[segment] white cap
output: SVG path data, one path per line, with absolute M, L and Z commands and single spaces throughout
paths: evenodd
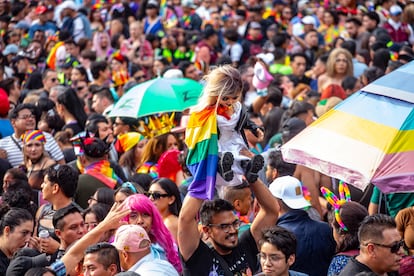
M 259 58 L 264 61 L 267 65 L 271 65 L 273 63 L 274 59 L 274 55 L 271 53 L 260 53 L 255 56 L 258 58 Z
M 173 69 L 168 69 L 163 75 L 164 78 L 183 78 L 183 74 L 181 70 L 172 68 Z
M 290 176 L 277 177 L 270 185 L 269 189 L 274 197 L 281 199 L 286 205 L 292 209 L 302 209 L 310 206 L 311 204 L 304 198 L 302 190 L 301 182 L 297 178 Z
M 70 0 L 67 0 L 65 1 L 61 4 L 60 5 L 61 10 L 65 10 L 63 9 L 67 8 L 71 9 L 75 11 L 77 10 L 77 6 L 74 1 Z
M 197 6 L 195 5 L 193 0 L 181 0 L 181 6 L 183 7 L 196 8 Z
M 298 8 L 299 9 L 303 9 L 305 5 L 307 5 L 309 2 L 309 0 L 299 0 L 297 4 Z
M 402 8 L 398 5 L 394 5 L 390 7 L 390 14 L 394 16 L 398 15 L 402 13 Z
M 302 24 L 311 24 L 315 26 L 316 25 L 316 21 L 314 17 L 309 15 L 306 16 L 301 19 Z

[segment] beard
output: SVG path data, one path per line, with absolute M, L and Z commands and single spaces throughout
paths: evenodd
M 227 246 L 229 245 L 225 245 L 221 243 L 220 243 L 213 239 L 214 245 L 218 247 L 221 251 L 231 251 L 237 247 L 238 243 L 238 238 L 237 238 L 236 239 L 233 245 Z M 231 234 L 228 235 L 224 238 L 227 239 L 231 236 L 234 235 L 237 237 L 237 232 L 236 234 Z

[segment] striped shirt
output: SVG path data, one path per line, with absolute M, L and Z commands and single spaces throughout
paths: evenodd
M 7 158 L 12 167 L 16 167 L 24 163 L 22 148 L 23 150 L 23 143 L 21 139 L 15 137 L 15 134 L 12 135 L 4 138 L 0 140 L 0 148 L 5 150 L 7 153 Z M 52 135 L 46 132 L 43 132 L 45 136 L 46 140 L 45 147 L 45 151 L 49 154 L 51 158 L 57 161 L 64 159 L 64 155 L 63 155 L 62 151 L 56 142 Z

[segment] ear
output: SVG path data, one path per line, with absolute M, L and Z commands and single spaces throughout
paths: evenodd
M 202 227 L 201 229 L 204 234 L 208 237 L 210 237 L 211 229 L 210 227 L 204 225 L 200 226 Z
M 54 183 L 52 187 L 52 192 L 53 194 L 57 194 L 59 192 L 60 188 L 58 184 Z
M 58 238 L 60 239 L 61 237 L 61 230 L 59 229 L 55 229 L 55 233 Z
M 273 168 L 271 174 L 272 172 L 272 179 L 276 179 L 278 176 L 278 170 L 275 168 Z
M 129 256 L 127 252 L 123 251 L 121 251 L 121 253 L 123 257 L 125 263 L 128 263 L 129 259 Z
M 292 256 L 291 254 L 287 260 L 287 263 L 289 267 L 292 266 L 295 261 L 295 254 L 292 254 Z
M 3 232 L 7 237 L 9 235 L 11 231 L 10 226 L 5 226 Z
M 116 264 L 112 264 L 108 267 L 107 271 L 108 269 L 110 273 L 111 272 L 112 275 L 116 275 L 114 274 L 118 273 L 117 266 Z
M 176 198 L 175 197 L 174 195 L 170 196 L 167 198 L 169 199 L 168 204 L 170 205 L 174 203 Z
M 375 250 L 375 246 L 372 244 L 368 244 L 366 247 L 366 249 L 367 253 L 371 256 L 375 256 L 376 255 Z
M 234 200 L 232 205 L 233 205 L 236 211 L 239 211 L 240 207 L 240 200 L 238 199 L 236 199 Z
M 16 119 L 11 119 L 10 121 L 12 126 L 13 126 L 14 129 L 15 127 Z

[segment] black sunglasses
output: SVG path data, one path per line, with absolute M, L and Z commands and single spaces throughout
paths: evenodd
M 147 197 L 151 197 L 155 200 L 157 200 L 163 197 L 167 197 L 170 195 L 166 194 L 162 194 L 158 192 L 147 192 L 146 195 Z
M 389 248 L 392 254 L 393 253 L 399 253 L 397 252 L 401 249 L 400 248 L 405 246 L 405 244 L 404 240 L 402 240 L 397 242 L 396 242 L 390 245 L 386 245 L 372 242 L 371 243 L 377 246 L 383 247 L 385 248 Z M 368 242 L 367 246 L 369 244 Z
M 136 76 L 135 79 L 135 80 L 139 82 L 140 81 L 146 78 L 145 77 L 144 75 L 140 76 Z

